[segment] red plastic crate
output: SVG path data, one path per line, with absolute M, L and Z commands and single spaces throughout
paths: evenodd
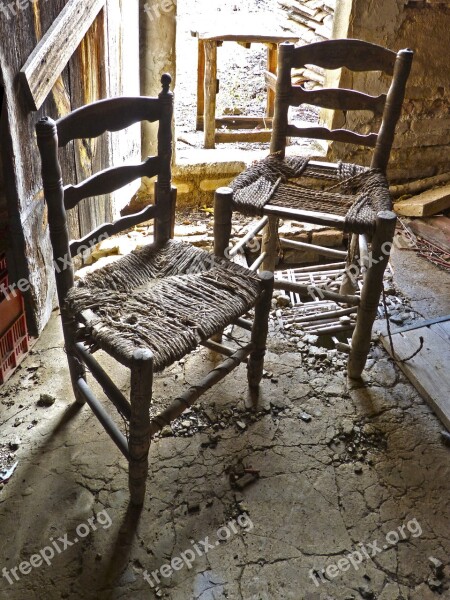
M 4 299 L 6 294 L 2 293 L 2 289 L 7 288 L 8 286 L 8 273 L 7 269 L 6 256 L 4 253 L 0 253 L 0 301 Z
M 18 289 L 13 293 L 6 297 L 0 292 L 0 384 L 3 384 L 12 374 L 29 350 L 29 339 L 27 329 L 23 298 Z M 0 255 L 0 291 L 3 283 L 7 288 L 8 284 L 8 273 L 6 267 L 6 259 L 4 255 Z
M 9 284 L 8 275 L 7 271 L 2 272 L 0 269 L 0 302 L 5 299 L 5 294 L 3 290 L 7 289 Z

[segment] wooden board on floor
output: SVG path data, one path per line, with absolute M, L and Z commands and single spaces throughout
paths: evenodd
M 420 194 L 407 199 L 398 201 L 394 205 L 394 210 L 398 215 L 415 217 L 432 216 L 450 208 L 450 185 L 445 185 L 441 187 L 428 190 Z
M 428 403 L 445 426 L 450 432 L 450 320 L 414 329 L 406 328 L 406 330 L 397 332 L 392 335 L 396 357 L 401 360 L 411 356 L 420 346 L 420 337 L 422 336 L 424 340 L 423 348 L 414 358 L 405 363 L 397 363 L 409 380 Z M 382 336 L 381 340 L 387 351 L 392 355 L 388 336 Z
M 408 228 L 412 230 L 414 234 L 421 237 L 427 241 L 440 247 L 445 251 L 450 253 L 450 219 L 444 216 L 443 216 L 424 219 L 415 219 L 408 223 Z

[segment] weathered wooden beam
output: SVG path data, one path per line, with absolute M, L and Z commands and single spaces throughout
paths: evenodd
M 278 60 L 278 48 L 277 44 L 267 44 L 267 73 L 272 74 L 276 82 L 276 76 Z M 275 89 L 268 85 L 267 88 L 266 117 L 273 117 L 274 113 L 275 101 Z
M 223 126 L 229 129 L 253 129 L 259 127 L 266 129 L 271 129 L 273 120 L 274 119 L 267 117 L 237 116 L 224 116 L 216 118 L 216 127 L 217 129 Z
M 204 81 L 204 119 L 203 123 L 204 131 L 204 146 L 207 150 L 215 148 L 215 121 L 216 105 L 217 83 L 217 45 L 215 41 L 204 41 L 205 70 Z
M 415 194 L 446 183 L 450 181 L 450 172 L 446 172 L 432 177 L 422 179 L 399 185 L 391 185 L 389 189 L 391 193 L 394 197 L 399 197 L 406 194 Z
M 271 138 L 271 130 L 266 130 L 264 131 L 240 132 L 217 132 L 215 135 L 215 143 L 232 143 L 240 141 L 243 142 L 269 142 Z
M 398 215 L 414 217 L 431 216 L 450 208 L 450 184 L 433 189 L 430 189 L 408 199 L 402 200 L 394 204 L 394 210 Z
M 104 5 L 106 0 L 69 0 L 66 5 L 42 39 L 37 45 L 20 71 L 21 82 L 31 109 L 35 111 L 39 110 L 58 78 Z

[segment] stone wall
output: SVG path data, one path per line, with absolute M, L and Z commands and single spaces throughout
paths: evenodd
M 450 6 L 448 2 L 437 2 L 433 0 L 382 0 L 375 2 L 364 0 L 338 0 L 333 37 L 359 38 L 397 50 L 408 47 L 415 51 L 412 71 L 409 79 L 402 117 L 398 126 L 389 168 L 390 179 L 404 180 L 429 176 L 450 170 L 450 70 L 448 66 L 448 56 L 450 52 Z M 344 70 L 339 76 L 342 88 L 354 84 L 362 90 L 365 83 L 373 84 L 371 91 L 376 94 L 387 90 L 387 82 L 374 74 L 370 76 L 370 82 L 362 74 L 351 74 Z M 362 153 L 342 144 L 332 144 L 329 158 L 363 162 Z M 362 132 L 370 128 L 367 113 L 359 113 L 355 120 L 348 113 L 347 126 L 356 123 Z M 342 113 L 335 113 L 333 117 L 325 116 L 326 122 L 334 128 L 343 126 L 344 120 Z

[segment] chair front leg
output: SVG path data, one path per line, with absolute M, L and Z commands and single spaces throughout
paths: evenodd
M 364 368 L 370 347 L 372 329 L 377 313 L 380 298 L 383 288 L 383 280 L 384 272 L 389 260 L 389 256 L 396 225 L 396 214 L 391 211 L 380 211 L 377 216 L 376 229 L 372 241 L 371 264 L 366 273 L 361 294 L 361 301 L 358 308 L 356 326 L 352 338 L 351 349 L 348 364 L 348 377 L 352 379 L 359 379 Z
M 278 229 L 279 221 L 278 217 L 269 216 L 269 221 L 263 231 L 262 250 L 266 255 L 262 263 L 262 270 L 267 271 L 274 272 L 278 261 L 278 252 L 279 248 L 278 235 Z
M 269 324 L 269 319 L 274 281 L 274 276 L 272 272 L 263 271 L 258 274 L 261 281 L 261 294 L 255 307 L 255 316 L 251 336 L 251 340 L 253 348 L 248 361 L 248 382 L 250 389 L 257 390 L 263 375 L 264 360 Z
M 131 372 L 131 393 L 130 397 L 131 407 L 131 417 L 129 427 L 129 488 L 132 505 L 140 506 L 144 503 L 146 481 L 148 476 L 148 457 L 150 445 L 150 416 L 149 412 L 152 395 L 153 371 L 153 355 L 148 349 L 135 350 Z

